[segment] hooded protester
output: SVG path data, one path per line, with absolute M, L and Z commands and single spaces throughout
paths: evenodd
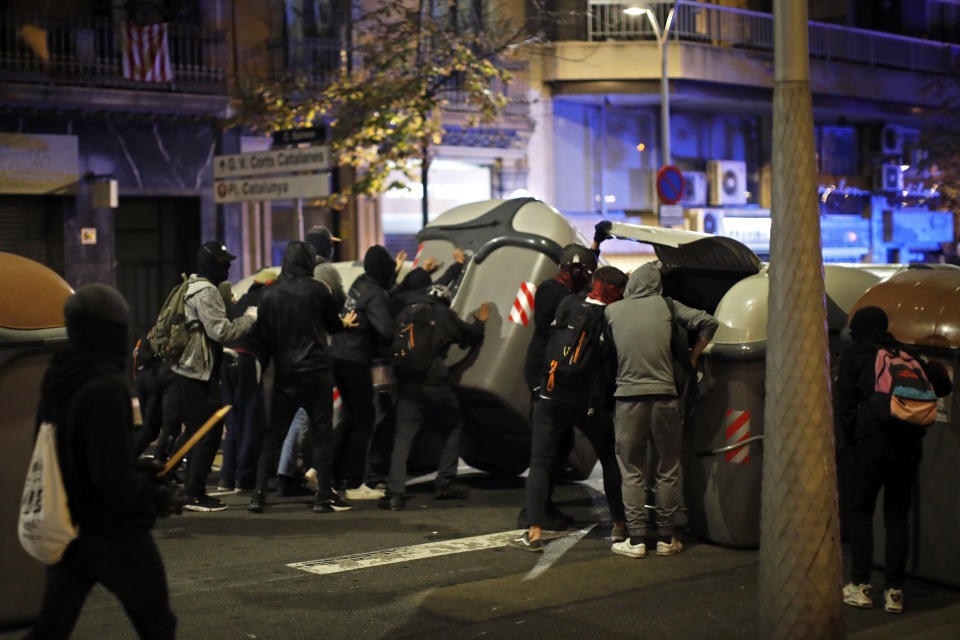
M 616 453 L 621 470 L 629 539 L 612 544 L 612 552 L 639 559 L 646 556 L 645 538 L 650 528 L 658 533 L 657 554 L 665 557 L 682 551 L 682 545 L 674 535 L 674 519 L 681 502 L 680 494 L 682 425 L 671 343 L 675 323 L 698 334 L 697 342 L 690 351 L 690 362 L 695 367 L 700 355 L 718 328 L 718 322 L 712 315 L 663 298 L 660 263 L 652 262 L 643 265 L 630 274 L 622 300 L 609 305 L 605 312 L 617 358 L 615 419 Z M 645 501 L 652 480 L 645 475 L 647 452 L 650 446 L 654 447 L 659 461 L 655 471 L 656 493 L 656 523 L 651 527 Z
M 840 356 L 837 379 L 832 386 L 836 437 L 841 468 L 849 468 L 849 487 L 840 487 L 846 497 L 848 530 L 851 554 L 851 580 L 843 589 L 844 602 L 853 607 L 872 608 L 870 569 L 873 559 L 873 515 L 880 490 L 884 493 L 884 525 L 886 536 L 884 609 L 891 614 L 903 611 L 903 584 L 909 549 L 909 514 L 922 451 L 922 440 L 927 427 L 906 423 L 890 417 L 881 417 L 869 401 L 875 393 L 878 353 L 880 349 L 904 351 L 920 364 L 937 397 L 942 397 L 953 391 L 949 376 L 939 363 L 928 363 L 888 332 L 888 317 L 880 307 L 870 306 L 858 309 L 849 322 L 852 343 Z
M 297 410 L 300 406 L 306 411 L 309 421 L 308 429 L 313 449 L 313 466 L 317 473 L 319 487 L 313 507 L 315 513 L 326 513 L 348 509 L 348 505 L 331 489 L 332 421 L 333 403 L 331 369 L 331 357 L 328 346 L 328 335 L 340 332 L 343 328 L 336 304 L 328 288 L 313 278 L 316 254 L 310 244 L 293 240 L 286 247 L 281 272 L 276 281 L 267 287 L 259 306 L 257 333 L 274 365 L 274 379 L 269 418 L 259 457 L 255 490 L 249 506 L 249 511 L 262 512 L 266 503 L 265 495 L 268 481 L 276 472 L 281 446 Z
M 228 276 L 231 261 L 235 258 L 220 241 L 210 241 L 200 246 L 197 271 L 189 277 L 185 298 L 184 309 L 189 337 L 182 356 L 170 366 L 174 376 L 173 387 L 179 411 L 168 411 L 168 403 L 164 401 L 164 421 L 170 415 L 182 417 L 187 437 L 192 436 L 221 405 L 220 374 L 223 344 L 236 339 L 250 331 L 256 321 L 257 307 L 248 307 L 241 316 L 231 320 L 227 314 L 224 298 L 218 287 Z M 196 445 L 188 458 L 184 488 L 186 509 L 199 512 L 220 511 L 228 508 L 222 502 L 206 494 L 206 480 L 220 444 L 222 429 L 214 427 Z
M 54 355 L 43 380 L 36 424 L 50 422 L 56 425 L 56 446 L 70 513 L 80 533 L 67 548 L 60 561 L 46 568 L 46 583 L 40 616 L 28 638 L 69 637 L 91 587 L 99 582 L 119 597 L 140 638 L 174 638 L 176 619 L 170 609 L 164 566 L 150 531 L 157 517 L 179 512 L 182 503 L 176 491 L 153 478 L 153 470 L 138 469 L 130 436 L 133 425 L 131 399 L 126 380 L 129 310 L 120 292 L 103 284 L 90 284 L 79 288 L 65 303 L 64 310 L 69 346 Z
M 382 497 L 382 490 L 372 491 L 389 473 L 389 460 L 392 434 L 374 432 L 375 417 L 374 394 L 371 366 L 375 358 L 383 355 L 395 331 L 394 319 L 390 312 L 388 293 L 395 281 L 399 264 L 382 245 L 374 245 L 364 255 L 364 273 L 357 277 L 347 294 L 344 311 L 356 313 L 356 323 L 332 338 L 334 378 L 342 400 L 346 419 L 337 424 L 334 460 L 334 480 L 337 485 L 348 491 L 360 490 L 364 495 L 359 497 Z
M 565 453 L 564 442 L 572 440 L 574 426 L 579 427 L 595 449 L 603 471 L 603 482 L 613 524 L 611 538 L 616 542 L 626 538 L 626 526 L 621 487 L 621 477 L 614 450 L 614 433 L 611 412 L 615 358 L 609 342 L 604 317 L 605 306 L 621 298 L 627 278 L 619 269 L 605 265 L 594 272 L 589 292 L 585 296 L 573 295 L 565 297 L 559 304 L 551 327 L 540 376 L 548 380 L 540 383 L 538 397 L 533 409 L 532 426 L 531 460 L 525 488 L 525 513 L 530 525 L 528 531 L 511 542 L 514 547 L 533 552 L 543 552 L 542 529 L 551 527 L 548 507 L 552 490 L 552 473 L 558 458 Z M 553 348 L 561 348 L 569 327 L 584 327 L 578 348 L 583 347 L 584 337 L 594 342 L 586 347 L 591 351 L 575 381 L 553 376 Z

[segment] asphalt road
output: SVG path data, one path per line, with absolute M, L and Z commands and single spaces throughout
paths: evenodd
M 756 636 L 756 618 L 764 596 L 757 589 L 758 552 L 719 547 L 684 535 L 685 552 L 668 558 L 630 559 L 610 554 L 609 527 L 596 471 L 589 481 L 558 486 L 556 502 L 578 520 L 575 528 L 551 540 L 542 556 L 501 546 L 514 529 L 524 487 L 522 478 L 499 479 L 472 472 L 464 476 L 472 494 L 464 500 L 434 501 L 428 480 L 410 487 L 414 495 L 403 512 L 380 510 L 375 501 L 354 501 L 351 511 L 316 516 L 309 508 L 312 498 L 274 498 L 263 515 L 248 513 L 246 495 L 224 496 L 231 509 L 216 513 L 189 513 L 159 522 L 155 535 L 166 564 L 172 606 L 179 620 L 178 637 L 187 639 L 414 638 L 739 638 Z M 900 616 L 846 607 L 844 613 L 850 638 L 960 638 L 960 590 L 912 580 L 906 587 L 906 612 Z M 133 638 L 133 631 L 115 597 L 99 587 L 90 596 L 72 638 L 80 639 Z M 0 638 L 21 638 L 25 630 L 0 630 Z M 877 573 L 873 583 L 880 587 L 883 578 Z

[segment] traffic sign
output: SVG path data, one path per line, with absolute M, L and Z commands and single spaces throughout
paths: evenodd
M 662 203 L 667 204 L 675 204 L 683 197 L 684 191 L 684 180 L 682 172 L 675 166 L 671 165 L 667 165 L 659 169 L 656 176 L 656 186 L 658 195 Z
M 273 141 L 276 145 L 324 141 L 326 132 L 324 127 L 313 127 L 311 128 L 299 128 L 280 130 L 273 132 Z
M 312 146 L 307 147 L 214 156 L 214 179 L 296 172 L 326 170 L 330 168 L 329 150 L 327 146 Z
M 228 203 L 306 198 L 306 199 L 321 198 L 330 194 L 330 174 L 314 174 L 312 175 L 286 176 L 276 176 L 214 181 L 215 204 Z

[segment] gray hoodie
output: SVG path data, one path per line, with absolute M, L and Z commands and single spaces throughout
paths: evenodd
M 670 311 L 662 295 L 662 285 L 659 263 L 646 263 L 632 272 L 625 289 L 623 299 L 608 305 L 605 312 L 617 357 L 616 397 L 651 395 L 677 396 L 674 380 L 673 359 L 671 352 L 671 338 L 672 332 Z M 674 301 L 675 315 L 674 321 L 689 331 L 697 331 L 699 338 L 711 340 L 718 326 L 717 320 L 709 314 Z

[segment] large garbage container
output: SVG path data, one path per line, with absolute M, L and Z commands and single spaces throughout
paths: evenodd
M 937 421 L 928 429 L 923 441 L 923 456 L 920 465 L 911 519 L 911 539 L 908 574 L 960 587 L 960 556 L 957 552 L 957 535 L 960 530 L 960 503 L 955 494 L 960 481 L 960 405 L 960 393 L 955 392 L 940 400 Z M 960 268 L 915 269 L 900 272 L 869 289 L 857 302 L 854 311 L 865 306 L 878 306 L 888 312 L 890 332 L 899 340 L 914 347 L 924 358 L 945 364 L 956 386 L 960 354 Z M 883 566 L 885 533 L 882 522 L 882 494 L 874 517 L 875 537 L 875 562 Z
M 695 408 L 684 423 L 683 482 L 689 529 L 697 536 L 728 546 L 747 548 L 759 545 L 760 501 L 766 365 L 768 269 L 749 248 L 733 239 L 690 232 L 616 223 L 610 232 L 616 237 L 651 244 L 662 263 L 664 294 L 685 304 L 712 313 L 721 325 L 702 357 L 702 376 Z M 832 344 L 839 335 L 850 309 L 864 291 L 881 279 L 862 268 L 824 265 L 828 327 Z
M 0 626 L 21 624 L 33 620 L 39 611 L 44 579 L 43 565 L 26 554 L 21 548 L 17 535 L 17 523 L 22 487 L 33 446 L 35 421 L 41 383 L 51 353 L 67 341 L 62 310 L 65 301 L 72 291 L 68 284 L 53 271 L 35 261 L 0 251 L 0 353 L 0 454 L 0 486 L 4 487 L 7 497 L 0 502 Z

